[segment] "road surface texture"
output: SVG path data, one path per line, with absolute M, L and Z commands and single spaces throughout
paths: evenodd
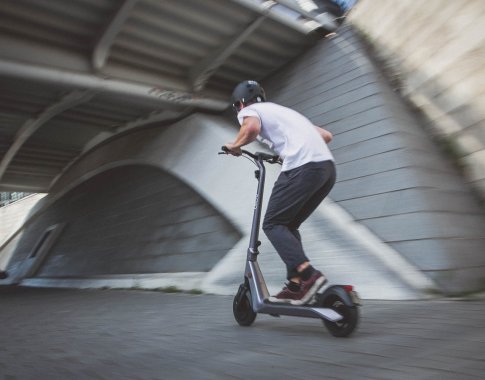
M 361 323 L 355 334 L 348 338 L 336 338 L 330 335 L 319 320 L 288 317 L 275 318 L 259 314 L 252 327 L 238 327 L 232 316 L 232 296 L 177 294 L 137 290 L 82 290 L 0 287 L 0 380 L 113 379 L 176 379 L 282 379 L 413 379 L 460 380 L 485 378 L 485 301 L 481 299 L 465 301 L 444 299 L 429 301 L 366 301 L 361 310 Z

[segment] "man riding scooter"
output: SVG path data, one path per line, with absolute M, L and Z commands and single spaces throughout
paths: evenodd
M 230 154 L 237 156 L 241 155 L 241 147 L 258 139 L 266 144 L 279 155 L 283 162 L 281 172 L 273 188 L 263 223 L 263 230 L 287 267 L 287 283 L 279 293 L 269 299 L 270 301 L 300 305 L 307 303 L 313 296 L 327 281 L 324 275 L 312 266 L 303 249 L 299 226 L 310 216 L 332 189 L 336 179 L 334 159 L 327 145 L 332 139 L 332 135 L 329 131 L 316 126 L 303 115 L 289 108 L 267 101 L 264 90 L 257 82 L 249 80 L 241 83 L 235 88 L 232 97 L 232 103 L 241 127 L 234 141 L 225 145 Z

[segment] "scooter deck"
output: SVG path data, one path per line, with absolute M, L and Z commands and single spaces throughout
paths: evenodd
M 336 322 L 343 319 L 343 316 L 332 309 L 328 308 L 315 307 L 310 305 L 296 305 L 277 303 L 272 303 L 266 300 L 266 301 L 255 306 L 255 312 L 263 314 L 280 315 L 294 316 L 303 317 L 325 319 L 332 322 Z
M 334 322 L 340 321 L 344 317 L 332 309 L 327 308 L 315 307 L 311 304 L 297 305 L 293 305 L 285 303 L 277 303 L 269 301 L 269 294 L 264 279 L 257 261 L 247 261 L 246 273 L 248 273 L 248 282 L 251 289 L 252 305 L 253 310 L 257 313 L 276 315 L 283 315 L 303 317 L 325 319 Z

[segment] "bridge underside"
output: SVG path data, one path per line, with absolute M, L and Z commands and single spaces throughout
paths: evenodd
M 0 130 L 0 191 L 48 192 L 53 184 L 75 159 L 97 144 L 129 129 L 152 123 L 171 123 L 196 111 L 221 113 L 227 108 L 230 93 L 235 84 L 246 79 L 261 80 L 303 52 L 336 27 L 334 7 L 325 6 L 312 12 L 299 8 L 291 1 L 234 0 L 230 1 L 206 0 L 163 1 L 145 0 L 101 1 L 78 0 L 67 2 L 61 0 L 47 1 L 27 0 L 6 2 L 0 9 Z

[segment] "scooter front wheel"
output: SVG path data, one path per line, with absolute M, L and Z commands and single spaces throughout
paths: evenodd
M 242 285 L 234 298 L 233 305 L 233 313 L 235 318 L 239 325 L 244 326 L 250 326 L 254 321 L 256 319 L 257 313 L 253 311 L 251 304 L 251 294 L 249 290 Z
M 335 294 L 331 294 L 323 299 L 321 305 L 323 307 L 332 309 L 344 317 L 340 320 L 335 322 L 323 319 L 323 323 L 331 334 L 336 337 L 347 337 L 354 331 L 357 326 L 359 318 L 359 312 L 357 306 L 349 306 L 342 298 Z

